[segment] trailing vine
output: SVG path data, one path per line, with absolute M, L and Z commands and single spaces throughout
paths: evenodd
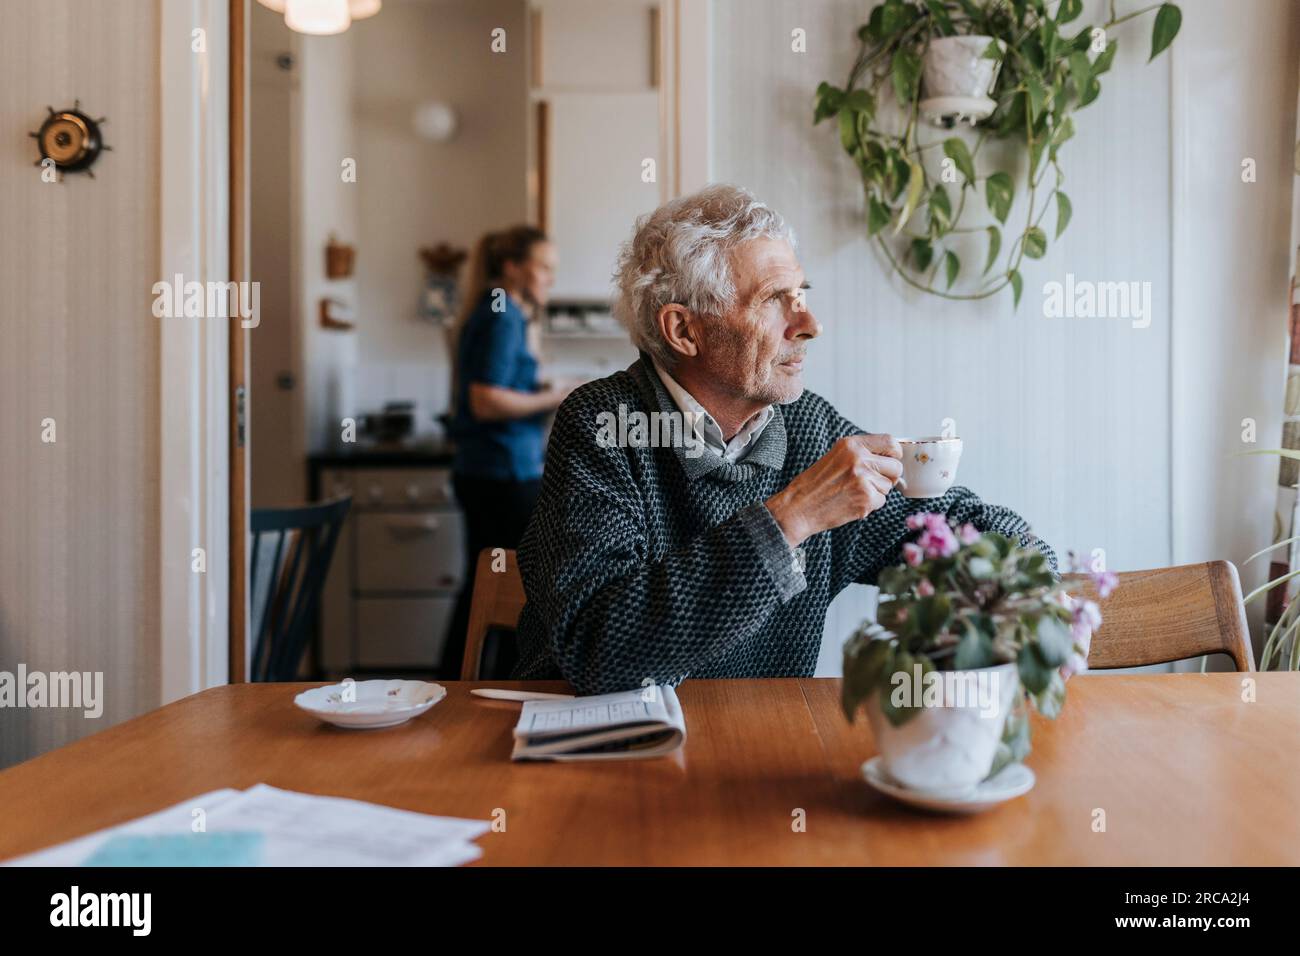
M 1098 99 L 1102 77 L 1111 67 L 1118 45 L 1110 29 L 1154 11 L 1150 60 L 1171 45 L 1181 25 L 1181 10 L 1172 3 L 1157 3 L 1121 16 L 1109 0 L 1109 19 L 1098 25 L 1086 25 L 1068 38 L 1062 29 L 1082 14 L 1083 0 L 884 0 L 857 33 L 860 51 L 842 88 L 822 81 L 816 93 L 813 122 L 838 117 L 841 145 L 858 168 L 865 193 L 867 229 L 894 270 L 913 288 L 951 300 L 984 299 L 1010 287 L 1017 306 L 1023 289 L 1021 261 L 1045 256 L 1049 240 L 1041 223 L 1051 207 L 1056 210 L 1054 242 L 1068 225 L 1073 211 L 1059 161 L 1061 148 L 1076 133 L 1072 113 Z M 921 110 L 923 61 L 933 37 L 989 36 L 983 57 L 998 62 L 997 78 L 990 95 L 997 107 L 976 127 L 973 146 L 956 134 L 923 142 Z M 994 270 L 1003 251 L 1003 232 L 1018 190 L 1015 176 L 1004 169 L 982 174 L 976 163 L 989 138 L 1024 144 L 1026 217 L 1019 233 L 1006 245 L 1004 265 Z M 983 269 L 973 290 L 952 290 L 964 267 L 954 247 L 962 238 L 983 232 L 987 238 Z M 995 224 L 963 226 L 969 195 L 980 193 Z M 932 177 L 923 161 L 929 150 L 942 151 L 941 174 Z M 898 109 L 880 108 L 889 97 Z M 941 269 L 946 285 L 935 287 Z

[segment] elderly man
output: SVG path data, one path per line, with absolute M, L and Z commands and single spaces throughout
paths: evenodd
M 629 369 L 579 387 L 559 408 L 547 451 L 541 495 L 517 557 L 528 599 L 518 625 L 520 679 L 565 677 L 584 695 L 694 678 L 810 676 L 818 658 L 827 606 L 850 583 L 874 584 L 879 571 L 900 561 L 908 514 L 932 510 L 1041 548 L 1056 571 L 1056 557 L 1014 512 L 984 503 L 965 487 L 953 487 L 940 499 L 909 499 L 893 488 L 901 473 L 899 445 L 887 434 L 866 434 L 801 384 L 802 360 L 821 327 L 804 302 L 805 281 L 789 229 L 779 215 L 742 188 L 716 184 L 644 216 L 619 257 L 617 310 L 641 356 Z M 646 441 L 609 442 L 609 417 L 691 412 L 695 440 L 665 448 Z

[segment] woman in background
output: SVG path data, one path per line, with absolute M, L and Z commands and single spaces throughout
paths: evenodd
M 460 678 L 478 552 L 485 548 L 517 548 L 539 493 L 543 466 L 545 418 L 574 388 L 570 383 L 539 384 L 537 359 L 530 345 L 529 322 L 545 303 L 554 278 L 557 251 L 541 230 L 523 225 L 481 237 L 472 256 L 463 310 L 451 332 L 452 386 L 453 487 L 466 519 L 466 575 L 444 647 L 440 672 L 448 679 Z

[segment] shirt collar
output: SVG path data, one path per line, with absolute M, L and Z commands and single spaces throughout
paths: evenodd
M 775 414 L 773 406 L 768 405 L 750 418 L 730 441 L 725 440 L 719 426 L 713 416 L 657 362 L 653 360 L 653 366 L 662 383 L 680 410 L 691 414 L 687 417 L 697 438 L 704 442 L 705 446 L 716 453 L 726 462 L 735 463 L 744 457 Z

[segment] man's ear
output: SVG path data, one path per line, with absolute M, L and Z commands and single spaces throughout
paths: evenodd
M 684 306 L 678 303 L 668 303 L 660 308 L 656 316 L 661 335 L 671 349 L 680 356 L 689 357 L 696 357 L 700 352 L 699 330 L 692 313 Z

